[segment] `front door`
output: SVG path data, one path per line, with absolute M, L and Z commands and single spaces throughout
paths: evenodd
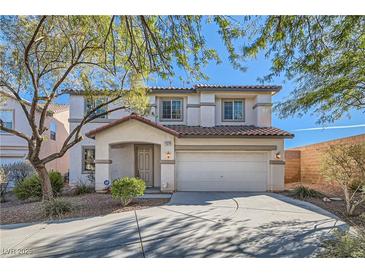
M 136 145 L 136 177 L 138 177 L 145 181 L 146 185 L 146 187 L 153 187 L 153 145 Z

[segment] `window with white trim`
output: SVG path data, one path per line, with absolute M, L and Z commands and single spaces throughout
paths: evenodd
M 86 98 L 85 101 L 85 114 L 87 114 L 92 110 L 101 104 L 105 103 L 107 99 L 104 97 L 101 97 L 97 98 Z M 98 118 L 107 118 L 107 114 L 104 112 L 107 112 L 107 105 L 104 106 L 99 108 L 93 112 L 91 116 L 94 116 L 104 113 L 106 114 L 102 115 L 98 116 Z
M 3 126 L 4 127 L 10 129 L 14 129 L 14 111 L 12 110 L 0 110 L 0 122 Z M 0 133 L 5 133 L 4 131 L 0 131 Z
M 82 172 L 85 173 L 93 173 L 95 170 L 95 147 L 91 146 L 86 146 L 82 147 Z
M 56 124 L 53 120 L 50 124 L 50 139 L 52 140 L 56 140 L 57 125 Z
M 228 99 L 230 100 L 225 99 L 224 101 L 223 99 L 223 121 L 244 121 L 244 100 L 242 99 Z
M 162 120 L 169 121 L 167 120 L 175 121 L 179 120 L 179 121 L 183 120 L 183 100 L 181 99 L 162 99 L 161 102 L 161 116 L 160 120 Z

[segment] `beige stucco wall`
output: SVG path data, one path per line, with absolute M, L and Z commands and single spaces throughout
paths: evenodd
M 51 122 L 55 122 L 57 127 L 56 140 L 50 140 L 50 131 L 48 130 L 42 135 L 45 137 L 39 157 L 43 158 L 51 154 L 59 151 L 68 135 L 68 128 L 69 130 L 68 122 L 69 110 L 64 111 L 47 117 L 45 121 L 45 125 L 48 129 Z M 28 153 L 27 142 L 21 138 L 10 134 L 0 133 L 0 164 L 9 163 L 16 161 L 23 161 Z M 11 98 L 9 98 L 0 105 L 0 109 L 9 110 L 14 110 L 14 128 L 30 137 L 32 132 L 22 108 L 18 102 Z M 46 166 L 49 170 L 51 169 L 56 170 L 64 174 L 68 171 L 68 152 L 62 157 L 48 163 Z M 39 121 L 40 113 L 36 111 L 36 121 Z
M 265 106 L 262 104 L 271 104 L 271 94 L 267 93 L 261 94 L 262 93 L 222 92 L 210 92 L 186 94 L 164 94 L 150 95 L 149 99 L 151 106 L 151 110 L 147 118 L 153 121 L 165 124 L 184 124 L 192 126 L 237 125 L 246 125 L 271 126 L 271 114 L 272 110 L 270 105 Z M 245 99 L 245 121 L 241 122 L 222 122 L 222 100 L 228 98 L 241 99 Z M 183 99 L 183 121 L 160 121 L 160 103 L 162 98 L 179 98 Z M 83 96 L 73 95 L 70 98 L 70 121 L 78 123 L 84 117 L 85 101 Z M 93 127 L 97 128 L 99 122 L 109 122 L 129 115 L 132 112 L 128 110 L 118 110 L 108 115 L 107 119 L 98 119 Z M 121 105 L 123 101 L 117 101 L 114 103 L 110 104 L 109 108 L 112 109 Z M 259 106 L 254 108 L 257 103 Z
M 73 185 L 81 182 L 88 183 L 88 174 L 82 172 L 82 146 L 95 146 L 95 140 L 92 139 L 85 136 L 85 133 L 100 126 L 108 124 L 106 123 L 91 123 L 84 126 L 81 131 L 81 135 L 83 136 L 83 140 L 74 146 L 69 150 L 69 168 L 70 172 L 69 177 L 70 184 Z M 77 123 L 70 123 L 70 132 L 77 126 Z
M 62 147 L 65 140 L 69 134 L 69 126 L 68 122 L 69 114 L 69 110 L 66 110 L 61 112 L 53 114 L 53 118 L 47 119 L 46 124 L 48 128 L 52 120 L 56 124 L 56 140 L 51 140 L 49 136 L 49 130 L 48 133 L 48 138 L 41 150 L 41 157 L 45 157 L 53 153 L 59 152 Z M 48 163 L 46 166 L 49 170 L 56 170 L 64 174 L 68 172 L 69 166 L 69 151 L 67 151 L 64 156 Z
M 124 143 L 112 146 L 110 150 L 110 158 L 112 162 L 110 166 L 111 172 L 111 180 L 127 176 L 131 177 L 135 176 L 135 149 L 134 144 L 130 143 Z M 153 186 L 158 188 L 161 184 L 161 173 L 160 162 L 161 156 L 160 149 L 160 145 L 154 144 L 154 150 L 153 154 L 154 156 L 153 169 L 154 167 L 153 173 L 154 177 Z
M 270 104 L 272 95 L 269 93 L 250 93 L 219 91 L 217 92 L 210 92 L 186 94 L 154 94 L 149 96 L 151 106 L 151 113 L 147 118 L 153 121 L 163 124 L 185 124 L 191 126 L 238 125 L 248 125 L 271 126 L 271 105 L 254 107 L 257 103 L 264 104 Z M 165 134 L 170 138 L 175 139 L 168 134 L 141 123 L 135 128 L 127 122 L 106 132 L 114 132 L 114 134 L 108 133 L 105 138 L 110 138 L 106 142 L 113 141 L 114 143 L 123 142 L 147 142 L 154 143 L 150 138 L 150 133 L 156 131 L 159 133 L 155 137 L 159 136 L 160 140 L 157 144 L 161 144 L 161 140 L 169 139 L 165 136 L 161 138 L 161 134 Z M 283 160 L 284 154 L 283 148 L 284 144 L 283 139 L 248 139 L 244 138 L 240 139 L 222 138 L 212 139 L 177 139 L 177 144 L 237 144 L 276 144 L 278 147 L 278 151 L 270 153 L 269 159 L 274 159 L 276 152 L 280 152 Z M 183 98 L 183 121 L 179 122 L 159 122 L 159 108 L 161 97 L 174 97 Z M 221 122 L 222 99 L 226 98 L 241 98 L 245 99 L 245 122 Z M 82 146 L 86 146 L 95 145 L 95 140 L 85 137 L 83 141 L 78 144 L 70 150 L 70 158 L 72 163 L 70 166 L 70 181 L 75 182 L 79 180 L 87 180 L 87 175 L 81 172 L 82 165 L 81 156 Z M 72 130 L 79 122 L 83 118 L 84 112 L 84 97 L 72 95 L 70 98 L 70 129 Z M 83 135 L 87 132 L 120 118 L 129 115 L 130 111 L 120 110 L 108 115 L 108 119 L 99 119 L 85 126 L 81 132 Z M 174 164 L 163 164 L 159 170 L 161 172 L 162 184 L 174 181 L 172 176 L 174 168 Z M 279 178 L 272 180 L 281 186 L 281 170 L 284 166 L 275 165 L 270 173 L 270 178 Z M 165 146 L 162 145 L 157 151 L 163 151 L 159 158 L 163 160 Z M 114 171 L 111 169 L 104 175 L 111 178 Z M 96 155 L 102 157 L 107 155 L 112 157 L 113 153 L 111 151 L 106 154 Z M 120 105 L 120 101 L 110 106 L 112 108 Z M 96 139 L 104 138 L 100 133 Z M 104 146 L 103 153 L 109 151 Z M 154 175 L 156 181 L 157 174 L 157 170 Z M 156 146 L 155 149 L 155 158 L 158 157 L 156 153 Z M 125 134 L 120 134 L 123 132 L 129 132 Z M 170 185 L 166 189 L 171 189 Z M 98 164 L 101 166 L 107 164 Z M 104 143 L 100 140 L 100 144 Z
M 166 161 L 167 160 L 171 161 L 174 160 L 174 136 L 165 132 L 135 120 L 131 120 L 103 131 L 96 135 L 96 156 L 95 158 L 96 162 L 101 161 L 107 162 L 108 160 L 112 160 L 110 145 L 124 143 L 150 143 L 159 145 L 161 149 L 160 160 Z M 96 190 L 101 190 L 105 189 L 104 182 L 106 180 L 112 181 L 112 163 L 104 163 L 96 164 L 95 178 L 96 182 Z M 160 179 L 161 189 L 164 191 L 174 191 L 174 176 L 170 176 L 174 173 L 174 166 L 175 165 L 163 162 L 161 164 Z M 172 156 L 169 160 L 167 157 L 167 152 Z

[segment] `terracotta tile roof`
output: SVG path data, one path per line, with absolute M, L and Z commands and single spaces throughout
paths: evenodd
M 223 89 L 242 90 L 258 90 L 275 91 L 279 91 L 281 88 L 281 86 L 273 85 L 218 85 L 202 84 L 198 84 L 194 86 L 196 90 L 197 89 Z
M 250 92 L 254 91 L 255 92 L 259 91 L 260 92 L 277 92 L 281 90 L 281 86 L 273 85 L 216 85 L 198 84 L 191 87 L 172 87 L 174 86 L 163 87 L 159 86 L 147 87 L 152 93 L 160 93 L 164 92 L 169 93 L 195 93 L 199 91 L 208 91 L 212 90 L 221 91 L 235 91 Z M 80 89 L 65 89 L 64 92 L 71 94 L 77 95 L 81 95 L 85 93 L 85 91 Z M 107 90 L 94 90 L 95 93 L 102 93 Z M 111 89 L 110 92 L 114 92 Z
M 233 137 L 280 137 L 293 138 L 294 135 L 286 131 L 277 128 L 271 127 L 242 126 L 233 126 L 229 125 L 209 127 L 192 126 L 178 125 L 167 125 L 165 126 L 179 133 L 179 137 L 212 137 L 216 136 Z
M 95 129 L 86 133 L 86 136 L 92 138 L 98 133 L 112 127 L 132 119 L 137 120 L 144 123 L 181 138 L 188 137 L 268 137 L 293 138 L 294 135 L 281 129 L 270 127 L 240 126 L 226 126 L 204 127 L 196 126 L 174 125 L 162 125 L 140 116 L 135 114 L 130 115 Z

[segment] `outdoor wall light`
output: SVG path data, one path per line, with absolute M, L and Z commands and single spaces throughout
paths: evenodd
M 171 152 L 167 151 L 169 152 L 166 152 L 166 158 L 169 159 L 171 158 Z
M 275 159 L 281 159 L 281 155 L 280 152 L 277 152 L 275 155 Z

